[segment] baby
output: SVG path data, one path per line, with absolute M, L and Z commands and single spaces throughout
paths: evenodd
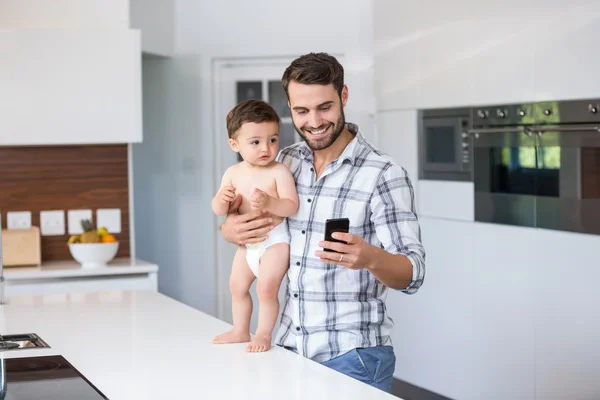
M 243 197 L 238 213 L 243 214 L 255 209 L 261 209 L 268 212 L 273 221 L 274 228 L 267 234 L 268 238 L 262 242 L 238 248 L 233 261 L 230 279 L 230 288 L 232 300 L 233 329 L 214 338 L 213 342 L 218 344 L 246 342 L 250 341 L 250 320 L 252 309 L 252 301 L 249 290 L 255 278 L 258 278 L 257 291 L 259 301 L 258 322 L 256 333 L 246 350 L 250 352 L 262 352 L 270 349 L 273 330 L 279 313 L 278 291 L 289 264 L 289 243 L 290 239 L 286 217 L 294 215 L 298 208 L 298 197 L 293 176 L 286 166 L 275 161 L 278 151 L 278 136 L 280 119 L 274 109 L 266 102 L 255 100 L 248 100 L 238 104 L 227 115 L 227 126 L 230 148 L 241 155 L 243 161 L 228 168 L 223 175 L 220 189 L 212 201 L 212 210 L 218 216 L 227 215 L 231 203 L 239 193 Z

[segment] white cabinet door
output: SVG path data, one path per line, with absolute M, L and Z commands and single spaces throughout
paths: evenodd
M 426 253 L 426 276 L 423 286 L 415 295 L 409 296 L 398 291 L 390 291 L 387 303 L 389 314 L 395 322 L 393 333 L 393 341 L 397 358 L 395 374 L 396 377 L 432 391 L 454 399 L 472 400 L 485 398 L 473 396 L 472 390 L 475 371 L 473 345 L 475 338 L 473 334 L 474 269 L 473 258 L 474 223 L 427 218 L 421 218 L 422 238 Z
M 536 101 L 547 101 L 561 99 L 597 98 L 600 94 L 600 79 L 598 79 L 598 64 L 600 60 L 600 52 L 591 49 L 596 49 L 600 23 L 600 3 L 590 1 L 585 4 L 573 7 L 571 3 L 564 2 L 564 6 L 552 9 L 551 13 L 543 18 L 539 18 L 536 27 L 536 34 L 533 39 L 535 58 L 534 70 Z
M 415 108 L 415 103 L 420 94 L 419 45 L 419 27 L 418 22 L 414 16 L 420 13 L 418 2 L 374 1 L 373 6 L 374 67 L 374 88 L 378 110 L 407 109 Z
M 536 398 L 545 400 L 578 399 L 586 400 L 600 399 L 600 358 L 600 292 L 597 287 L 600 280 L 600 268 L 598 268 L 598 250 L 600 246 L 600 236 L 588 235 L 539 229 L 535 236 L 530 237 L 532 246 L 539 257 L 533 264 L 535 275 L 531 282 L 534 297 L 533 306 L 536 352 Z
M 475 263 L 474 286 L 474 335 L 473 346 L 475 354 L 475 372 L 473 376 L 475 399 L 497 400 L 514 399 L 535 399 L 535 351 L 532 304 L 534 280 L 531 269 L 536 260 L 531 255 L 533 230 L 492 224 L 475 223 L 474 234 Z
M 142 142 L 141 107 L 141 63 L 140 36 L 138 31 L 15 30 L 0 32 L 0 109 L 2 113 L 0 120 L 0 145 L 92 144 Z
M 470 105 L 482 105 L 508 103 L 518 103 L 532 101 L 534 97 L 534 56 L 531 44 L 534 30 L 534 26 L 531 22 L 530 14 L 521 12 L 517 8 L 496 14 L 492 13 L 483 18 L 473 18 L 467 22 L 472 32 L 470 40 L 469 70 L 470 76 L 464 83 L 469 82 L 471 97 Z

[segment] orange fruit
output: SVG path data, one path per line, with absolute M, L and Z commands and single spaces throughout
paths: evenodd
M 102 242 L 105 243 L 109 243 L 116 242 L 116 238 L 111 234 L 107 234 L 102 236 Z

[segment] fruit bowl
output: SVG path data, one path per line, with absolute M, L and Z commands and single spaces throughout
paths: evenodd
M 119 247 L 119 243 L 113 235 L 109 233 L 105 227 L 100 227 L 95 230 L 90 219 L 80 220 L 83 233 L 79 235 L 72 235 L 69 239 L 67 243 L 70 253 L 75 260 L 80 263 L 83 268 L 90 268 L 105 267 L 116 255 Z
M 82 268 L 91 268 L 104 267 L 116 256 L 119 246 L 119 242 L 114 242 L 110 243 L 73 243 L 68 245 L 71 254 L 75 260 L 81 264 Z

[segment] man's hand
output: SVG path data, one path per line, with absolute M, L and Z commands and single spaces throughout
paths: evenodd
M 267 239 L 267 233 L 273 228 L 272 223 L 272 219 L 267 215 L 265 215 L 265 211 L 260 209 L 255 210 L 243 215 L 237 214 L 238 209 L 242 201 L 241 195 L 238 195 L 235 200 L 231 205 L 226 219 L 224 223 L 221 227 L 222 234 L 226 241 L 240 245 L 262 242 Z
M 331 235 L 335 239 L 347 242 L 347 244 L 327 241 L 322 241 L 317 244 L 322 247 L 333 250 L 338 252 L 320 251 L 316 251 L 315 255 L 320 258 L 323 262 L 330 264 L 335 264 L 356 270 L 364 268 L 369 268 L 371 264 L 375 261 L 375 254 L 378 249 L 374 246 L 364 241 L 362 237 L 348 233 L 336 232 Z
M 251 195 L 251 204 L 252 208 L 257 209 L 261 209 L 266 210 L 269 206 L 270 200 L 270 196 L 265 192 L 255 187 Z

